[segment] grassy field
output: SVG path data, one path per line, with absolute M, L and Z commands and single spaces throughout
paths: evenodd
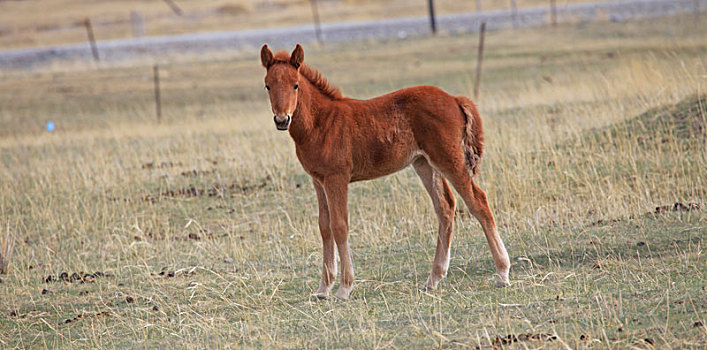
M 319 301 L 312 295 L 319 283 L 321 255 L 315 194 L 295 155 L 291 139 L 274 128 L 257 56 L 216 58 L 163 66 L 164 120 L 155 123 L 150 65 L 55 68 L 34 72 L 0 71 L 0 255 L 15 239 L 8 271 L 0 276 L 0 348 L 176 347 L 181 348 L 453 348 L 508 346 L 523 348 L 707 348 L 707 266 L 704 249 L 707 233 L 707 98 L 707 22 L 695 23 L 690 16 L 633 23 L 603 23 L 488 34 L 480 104 L 488 142 L 478 181 L 487 193 L 512 260 L 510 288 L 494 289 L 493 262 L 479 225 L 459 205 L 449 275 L 435 292 L 420 292 L 433 260 L 437 224 L 430 201 L 412 169 L 375 181 L 353 184 L 350 191 L 350 237 L 357 280 L 350 302 Z M 350 96 L 364 98 L 413 84 L 435 84 L 451 93 L 470 95 L 475 59 L 475 35 L 305 48 L 305 58 Z M 50 119 L 57 125 L 53 133 L 43 130 Z
M 313 22 L 312 11 L 309 0 L 172 0 L 182 12 L 179 16 L 162 0 L 90 0 L 52 0 L 48 1 L 0 1 L 0 49 L 85 42 L 87 38 L 84 22 L 85 17 L 91 19 L 97 39 L 101 40 L 133 37 L 130 11 L 136 11 L 142 14 L 145 24 L 145 34 L 150 36 L 208 31 L 236 30 L 309 24 Z M 427 16 L 427 0 L 318 0 L 318 11 L 322 22 L 333 22 L 359 20 L 369 20 L 415 16 Z M 455 13 L 476 11 L 477 1 L 435 0 L 436 12 L 441 15 Z M 511 2 L 507 0 L 478 0 L 482 11 L 509 9 Z M 548 6 L 548 0 L 516 0 L 517 7 Z M 580 2 L 600 2 L 609 0 L 557 0 L 557 7 Z

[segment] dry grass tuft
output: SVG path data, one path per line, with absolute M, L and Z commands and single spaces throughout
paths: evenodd
M 698 142 L 703 141 L 707 138 L 707 95 L 700 96 L 689 96 L 677 103 L 654 108 L 647 111 L 634 118 L 628 120 L 620 125 L 617 125 L 612 132 L 616 134 L 617 130 L 622 128 L 634 130 L 634 132 L 641 134 L 649 134 L 655 131 L 667 131 L 668 135 L 662 135 L 666 137 L 674 137 L 682 140 L 689 141 L 693 140 Z M 666 138 L 660 141 L 665 143 Z M 658 137 L 658 135 L 650 135 L 653 137 Z

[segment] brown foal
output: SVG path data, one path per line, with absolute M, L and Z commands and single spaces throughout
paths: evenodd
M 475 104 L 466 97 L 454 97 L 435 87 L 423 86 L 407 88 L 367 100 L 347 99 L 317 71 L 305 64 L 302 46 L 298 44 L 290 56 L 285 52 L 272 53 L 265 44 L 261 50 L 261 62 L 267 70 L 265 80 L 277 129 L 289 132 L 295 143 L 297 156 L 304 169 L 312 178 L 319 206 L 319 227 L 323 243 L 323 262 L 321 283 L 315 294 L 320 298 L 328 297 L 337 273 L 334 251 L 336 245 L 341 262 L 341 282 L 335 297 L 347 300 L 353 288 L 354 274 L 348 240 L 348 183 L 372 179 L 394 173 L 412 164 L 432 200 L 439 223 L 437 246 L 432 269 L 425 285 L 426 289 L 434 289 L 448 271 L 456 201 L 448 182 L 456 189 L 470 211 L 480 222 L 491 250 L 496 268 L 498 288 L 509 285 L 509 257 L 498 232 L 485 194 L 473 180 L 483 151 L 483 134 L 481 120 Z

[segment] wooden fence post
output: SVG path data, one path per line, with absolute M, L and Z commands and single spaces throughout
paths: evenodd
M 432 0 L 428 0 L 428 4 L 430 20 L 431 29 L 433 34 L 437 33 L 436 21 L 434 7 L 434 1 Z
M 481 0 L 476 0 L 476 12 L 482 12 L 482 5 Z
M 484 46 L 486 27 L 486 23 L 485 21 L 481 23 L 478 50 L 477 61 L 476 74 L 474 86 L 474 100 L 478 99 L 479 93 L 480 82 L 482 71 L 482 65 Z
M 91 22 L 89 18 L 85 18 L 84 25 L 86 29 L 88 38 L 91 48 L 94 60 L 96 61 L 100 61 L 99 53 L 98 50 L 95 39 L 94 33 L 93 31 Z
M 321 44 L 323 44 L 323 39 L 321 33 L 320 21 L 318 11 L 316 0 L 310 0 L 310 4 L 311 6 L 314 23 L 315 36 L 316 36 L 317 41 Z
M 557 15 L 556 4 L 556 0 L 550 0 L 551 19 L 551 23 L 553 27 L 557 26 Z
M 156 110 L 157 122 L 160 123 L 162 116 L 161 99 L 160 90 L 159 71 L 159 67 L 156 63 L 153 66 L 153 71 L 154 93 Z
M 511 4 L 512 17 L 513 27 L 514 29 L 518 28 L 518 18 L 517 1 L 515 0 L 510 0 Z
M 182 16 L 183 13 L 180 7 L 172 0 L 163 0 L 170 8 L 174 13 L 180 16 Z

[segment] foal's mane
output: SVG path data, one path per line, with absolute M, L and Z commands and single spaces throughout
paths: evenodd
M 317 70 L 313 68 L 306 63 L 302 63 L 299 69 L 299 73 L 304 77 L 324 95 L 334 100 L 338 100 L 344 98 L 339 88 L 330 84 L 326 78 Z M 290 60 L 290 55 L 286 52 L 282 51 L 276 53 L 273 58 L 273 63 L 284 63 L 289 64 Z

